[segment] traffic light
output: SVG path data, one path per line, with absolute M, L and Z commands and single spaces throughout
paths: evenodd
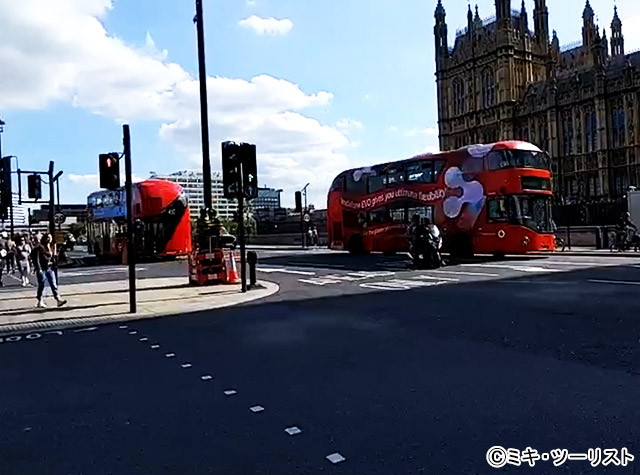
M 222 143 L 222 161 L 223 183 L 223 197 L 231 199 L 238 199 L 239 184 L 241 178 L 240 173 L 240 166 L 242 158 L 241 147 L 234 142 L 228 141 Z
M 101 188 L 110 190 L 114 190 L 120 187 L 120 178 L 119 155 L 118 153 L 110 153 L 108 154 L 99 154 L 99 161 L 100 183 Z
M 11 206 L 12 195 L 11 174 L 11 157 L 5 157 L 0 159 L 0 219 L 4 220 L 8 218 L 8 210 Z
M 256 198 L 258 194 L 257 169 L 256 156 L 256 145 L 244 143 L 240 145 L 241 149 L 243 182 L 243 188 L 244 196 L 248 199 Z
M 295 212 L 301 212 L 302 210 L 302 194 L 300 191 L 296 191 L 295 194 Z
M 27 177 L 28 187 L 28 197 L 32 199 L 38 200 L 42 198 L 41 183 L 41 178 L 39 174 L 32 174 Z

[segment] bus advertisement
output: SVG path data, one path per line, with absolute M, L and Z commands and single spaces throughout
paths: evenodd
M 392 253 L 409 251 L 408 226 L 414 215 L 430 219 L 444 232 L 444 249 L 459 257 L 477 254 L 519 254 L 535 251 L 553 251 L 555 247 L 551 209 L 552 196 L 550 162 L 548 155 L 532 144 L 518 141 L 505 141 L 489 145 L 475 145 L 448 152 L 420 155 L 410 159 L 349 170 L 338 175 L 332 183 L 328 196 L 327 222 L 330 248 L 347 250 L 352 253 L 379 252 Z
M 192 251 L 190 211 L 184 191 L 179 185 L 169 181 L 152 179 L 133 184 L 133 209 L 135 232 L 135 247 L 137 257 L 143 259 L 182 256 L 187 256 Z M 92 193 L 88 198 L 88 211 L 87 228 L 89 251 L 99 257 L 121 259 L 126 248 L 127 229 L 126 210 L 126 198 L 124 188 L 113 190 L 104 190 Z

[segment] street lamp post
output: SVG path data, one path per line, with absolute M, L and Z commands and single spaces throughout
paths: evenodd
M 304 227 L 304 217 L 307 212 L 307 189 L 310 184 L 311 183 L 307 183 L 301 191 L 304 195 L 305 203 L 304 207 L 301 211 L 300 216 L 301 231 L 301 235 L 302 247 L 305 248 L 306 246 L 306 235 Z

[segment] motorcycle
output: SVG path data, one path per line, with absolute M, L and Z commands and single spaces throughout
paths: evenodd
M 418 230 L 414 234 L 412 245 L 411 255 L 414 266 L 419 269 L 424 268 L 428 268 L 437 269 L 443 265 L 443 261 L 441 253 L 443 239 L 440 230 L 434 225 L 431 224 Z

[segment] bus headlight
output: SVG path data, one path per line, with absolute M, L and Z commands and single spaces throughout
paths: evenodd
M 522 247 L 527 247 L 530 243 L 530 238 L 526 236 L 521 240 Z

